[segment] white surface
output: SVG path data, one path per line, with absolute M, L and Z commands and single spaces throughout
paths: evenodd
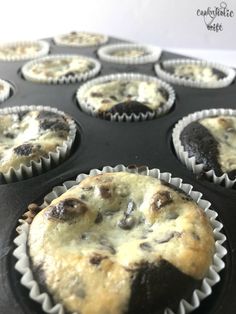
M 202 17 L 196 15 L 197 9 L 206 9 L 209 7 L 219 6 L 221 0 L 146 0 L 69 0 L 65 1 L 49 0 L 34 1 L 28 0 L 9 0 L 1 2 L 1 17 L 0 21 L 1 31 L 0 40 L 3 41 L 23 39 L 33 39 L 40 38 L 62 33 L 73 30 L 84 30 L 95 31 L 121 37 L 125 37 L 143 43 L 148 43 L 163 46 L 198 48 L 236 49 L 236 42 L 234 34 L 236 27 L 236 16 L 229 18 L 218 18 L 223 24 L 223 31 L 216 33 L 207 30 Z M 234 10 L 236 14 L 236 0 L 225 0 L 229 8 Z
M 171 48 L 171 46 L 168 50 L 175 53 L 179 54 L 193 57 L 201 59 L 215 62 L 223 64 L 229 66 L 236 67 L 236 50 L 217 50 L 197 49 L 183 49 Z
M 134 41 L 156 45 L 162 47 L 198 49 L 236 50 L 236 42 L 234 33 L 236 29 L 236 0 L 225 0 L 228 8 L 234 10 L 235 16 L 231 18 L 217 17 L 216 21 L 223 24 L 223 31 L 219 33 L 207 30 L 204 20 L 202 16 L 197 16 L 197 9 L 205 10 L 209 7 L 213 8 L 220 5 L 221 0 L 143 0 L 66 0 L 68 1 L 46 0 L 37 1 L 27 0 L 10 0 L 1 2 L 0 37 L 0 42 L 35 39 L 43 38 L 75 30 L 84 30 L 102 33 L 128 39 Z M 234 52 L 227 52 L 223 59 L 223 63 L 235 64 L 234 59 Z M 221 61 L 220 55 L 213 53 L 213 57 L 217 60 Z

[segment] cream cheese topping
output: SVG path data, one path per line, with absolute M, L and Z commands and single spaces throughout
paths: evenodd
M 223 172 L 228 172 L 236 169 L 236 117 L 232 116 L 219 116 L 215 117 L 204 118 L 198 122 L 208 129 L 208 130 L 217 141 L 219 145 L 218 144 L 219 157 L 219 163 Z

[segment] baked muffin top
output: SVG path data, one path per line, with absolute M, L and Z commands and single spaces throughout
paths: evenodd
M 28 243 L 31 258 L 36 275 L 42 274 L 41 282 L 51 294 L 56 302 L 61 302 L 69 312 L 76 312 L 86 314 L 94 313 L 98 314 L 109 313 L 150 313 L 160 311 L 170 305 L 166 299 L 172 300 L 177 296 L 177 304 L 183 296 L 182 292 L 186 289 L 193 291 L 193 286 L 183 285 L 172 291 L 173 281 L 176 273 L 187 282 L 198 281 L 204 277 L 212 261 L 214 250 L 214 241 L 212 229 L 204 213 L 195 202 L 190 199 L 186 194 L 153 177 L 123 172 L 86 177 L 79 185 L 73 187 L 56 199 L 47 207 L 38 213 L 30 227 Z M 169 273 L 163 265 L 169 265 L 169 271 L 174 275 L 167 279 Z M 164 290 L 166 295 L 160 295 Z M 151 277 L 156 278 L 153 283 Z
M 151 53 L 145 49 L 139 48 L 118 48 L 111 51 L 110 50 L 109 55 L 117 57 L 122 57 L 137 58 L 145 56 Z
M 64 56 L 52 56 L 40 59 L 35 62 L 26 64 L 22 69 L 24 75 L 28 79 L 40 81 L 45 82 L 52 80 L 58 80 L 61 78 L 73 77 L 77 75 L 84 74 L 94 69 L 96 64 L 90 59 L 79 55 L 66 55 Z
M 127 79 L 121 80 L 115 79 L 104 82 L 99 83 L 92 86 L 86 90 L 82 97 L 84 100 L 93 110 L 95 112 L 102 113 L 100 112 L 123 113 L 129 113 L 150 112 L 154 111 L 165 104 L 168 98 L 168 93 L 158 82 L 134 79 Z
M 224 173 L 228 173 L 230 177 L 236 177 L 236 159 L 235 155 L 236 149 L 236 116 L 226 116 L 218 115 L 220 116 L 207 117 L 191 123 L 182 131 L 180 138 L 185 150 L 188 151 L 190 157 L 195 155 L 197 163 L 203 163 L 206 170 L 214 169 L 218 176 Z
M 211 67 L 200 64 L 188 63 L 184 64 L 177 64 L 170 66 L 167 68 L 169 72 L 174 74 L 175 75 L 180 78 L 189 79 L 199 82 L 215 82 L 224 77 L 225 77 L 224 73 Z
M 5 173 L 12 167 L 17 170 L 22 164 L 29 165 L 31 160 L 39 161 L 41 157 L 47 157 L 49 153 L 55 151 L 57 147 L 62 145 L 64 141 L 68 138 L 69 130 L 68 118 L 53 112 L 33 110 L 31 111 L 19 111 L 19 113 L 4 114 L 0 115 L 0 172 Z
M 58 44 L 73 46 L 89 46 L 98 45 L 106 42 L 107 40 L 107 36 L 100 34 L 85 32 L 76 32 L 74 31 L 67 34 L 61 35 L 60 35 L 54 38 L 55 42 Z
M 39 56 L 44 55 L 49 52 L 49 45 L 47 42 L 43 41 L 25 41 L 23 42 L 19 42 L 4 44 L 0 45 L 0 60 L 21 60 L 25 59 Z

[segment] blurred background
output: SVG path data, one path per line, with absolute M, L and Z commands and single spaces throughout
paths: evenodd
M 1 2 L 0 33 L 0 42 L 45 38 L 75 30 L 82 30 L 101 33 L 142 43 L 155 45 L 168 50 L 236 66 L 236 41 L 235 37 L 236 25 L 236 0 L 230 0 L 223 1 L 217 0 L 132 0 L 69 0 L 65 1 L 47 0 L 36 1 L 26 0 L 10 0 Z M 224 14 L 220 16 L 215 14 L 217 9 Z

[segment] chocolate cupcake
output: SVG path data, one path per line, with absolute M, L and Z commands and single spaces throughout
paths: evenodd
M 0 79 L 0 103 L 1 103 L 8 98 L 9 98 L 12 86 L 11 88 L 11 86 L 7 81 Z
M 106 167 L 101 171 L 93 169 L 88 176 L 83 174 L 78 176 L 76 182 L 64 183 L 63 187 L 57 187 L 45 199 L 44 205 L 33 210 L 31 205 L 26 219 L 21 221 L 21 226 L 17 229 L 20 234 L 15 240 L 17 247 L 13 254 L 19 259 L 15 267 L 23 274 L 22 283 L 30 289 L 30 297 L 44 305 L 44 312 L 62 313 L 64 309 L 68 313 L 101 314 L 105 313 L 120 314 L 140 313 L 144 314 L 163 313 L 167 308 L 175 311 L 181 308 L 183 314 L 195 309 L 204 298 L 210 293 L 212 285 L 219 281 L 218 272 L 225 266 L 222 257 L 227 253 L 222 244 L 226 237 L 220 233 L 222 226 L 216 219 L 217 214 L 209 209 L 210 203 L 201 199 L 201 193 L 191 191 L 193 187 L 181 183 L 181 179 L 172 179 L 170 173 L 160 174 L 158 169 L 147 170 L 141 174 L 120 165 L 114 168 Z M 47 292 L 52 296 L 54 306 L 50 303 Z M 47 293 L 38 292 L 38 286 Z M 189 304 L 186 299 L 191 300 Z
M 48 54 L 49 50 L 49 43 L 45 41 L 39 40 L 41 41 L 29 41 L 15 42 L 3 44 L 0 45 L 0 60 L 7 61 L 17 61 L 22 60 L 31 59 L 44 56 L 44 55 Z
M 54 108 L 39 106 L 23 106 L 19 107 L 5 108 L 0 111 L 0 174 L 3 181 L 10 182 L 24 179 L 42 173 L 44 168 L 48 170 L 54 165 L 57 165 L 67 157 L 69 153 L 75 137 L 76 129 L 74 121 L 68 116 Z
M 58 84 L 66 84 L 86 80 L 96 75 L 100 70 L 101 66 L 99 62 L 95 59 L 79 55 L 71 55 L 53 55 L 35 60 L 27 63 L 22 67 L 22 73 L 25 79 L 31 81 L 39 83 Z
M 210 62 L 197 60 L 187 59 L 175 59 L 173 60 L 168 60 L 155 65 L 155 70 L 158 76 L 163 79 L 171 83 L 181 85 L 199 88 L 222 88 L 227 86 L 231 84 L 235 77 L 235 71 L 232 69 L 222 65 Z
M 226 109 L 211 109 L 197 112 L 186 117 L 179 121 L 173 132 L 173 140 L 176 152 L 181 161 L 185 163 L 188 168 L 194 171 L 195 174 L 204 173 L 208 178 L 213 180 L 216 183 L 223 183 L 228 187 L 233 186 L 236 181 L 236 159 L 235 155 L 236 151 L 236 110 Z
M 122 73 L 118 74 L 114 74 L 97 78 L 86 83 L 79 88 L 77 92 L 77 100 L 79 105 L 82 110 L 94 116 L 99 117 L 113 121 L 137 121 L 151 119 L 163 114 L 169 110 L 173 104 L 175 99 L 175 94 L 173 88 L 168 84 L 153 77 L 145 75 L 133 73 Z
M 98 55 L 101 60 L 114 63 L 133 64 L 143 64 L 157 61 L 159 58 L 161 54 L 161 50 L 159 48 L 150 46 L 133 44 L 115 44 L 111 45 L 107 45 L 102 47 L 98 50 Z
M 54 37 L 54 41 L 57 45 L 68 46 L 82 47 L 95 46 L 103 44 L 107 42 L 109 38 L 105 35 L 87 32 L 78 32 L 74 31 L 67 34 L 61 35 Z

